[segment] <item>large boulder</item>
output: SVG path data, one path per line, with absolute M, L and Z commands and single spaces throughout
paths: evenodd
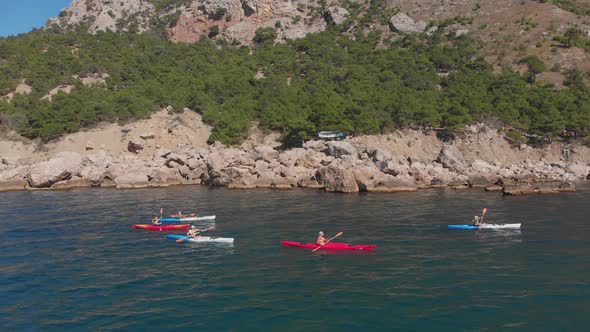
M 311 140 L 303 143 L 303 148 L 313 150 L 319 152 L 325 149 L 326 148 L 326 144 L 324 141 L 318 140 Z
M 140 150 L 143 150 L 143 140 L 140 138 L 137 137 L 132 139 L 128 142 L 127 150 L 130 152 L 138 154 Z
M 395 155 L 389 157 L 389 159 L 383 161 L 379 161 L 374 164 L 384 173 L 395 176 L 402 174 L 408 174 L 410 169 L 409 162 L 404 158 L 400 156 Z
M 188 163 L 187 159 L 185 155 L 176 153 L 177 152 L 173 152 L 169 154 L 168 154 L 165 159 L 166 159 L 165 165 L 168 167 L 173 168 L 177 168 L 178 166 L 182 166 Z
M 227 187 L 231 189 L 252 189 L 257 187 L 257 178 L 258 177 L 250 175 L 252 176 L 248 176 L 237 179 L 228 184 Z
M 427 23 L 423 21 L 415 21 L 404 13 L 399 13 L 391 17 L 389 24 L 392 32 L 411 33 L 420 33 L 424 32 L 427 26 Z
M 299 166 L 312 168 L 317 167 L 321 165 L 322 159 L 323 154 L 315 151 L 302 148 L 296 148 L 294 149 L 288 150 L 281 153 L 278 157 L 278 161 L 283 165 L 288 167 Z M 272 166 L 273 162 L 270 162 L 271 166 Z
M 28 167 L 24 166 L 22 166 L 15 168 L 11 169 L 0 172 L 0 192 L 4 191 L 17 190 L 23 190 L 28 184 L 26 179 L 28 171 Z
M 279 153 L 270 146 L 255 146 L 252 152 L 252 157 L 255 161 L 262 160 L 269 162 L 273 161 L 278 155 Z
M 372 148 L 374 149 L 369 149 L 367 152 L 368 154 L 372 159 L 375 163 L 386 161 L 386 160 L 391 159 L 391 154 L 388 152 L 382 149 L 378 148 Z
M 348 11 L 344 8 L 336 6 L 332 6 L 327 8 L 327 9 L 324 13 L 324 17 L 327 23 L 329 24 L 333 24 L 338 25 L 344 23 L 349 16 L 350 15 Z
M 397 177 L 379 172 L 379 170 L 373 167 L 359 167 L 354 170 L 354 176 L 360 191 L 373 192 L 392 192 L 413 191 L 417 191 L 417 186 L 413 178 L 406 175 Z
M 286 178 L 275 176 L 272 180 L 271 188 L 278 189 L 292 189 L 292 186 L 297 184 L 292 181 Z
M 131 173 L 124 174 L 114 179 L 117 188 L 121 189 L 134 188 L 142 188 L 150 186 L 149 179 L 146 173 L 133 172 L 129 172 Z
M 331 141 L 327 143 L 325 152 L 327 155 L 332 156 L 336 158 L 341 158 L 344 156 L 355 156 L 356 152 L 354 148 L 351 144 L 347 142 L 337 141 Z
M 419 162 L 415 162 L 411 164 L 408 174 L 422 187 L 427 187 L 431 184 L 433 177 L 430 173 L 429 168 L 424 164 Z
M 31 166 L 27 178 L 30 186 L 34 188 L 42 188 L 49 187 L 57 182 L 67 180 L 72 177 L 73 174 L 79 173 L 83 163 L 81 155 L 73 152 L 63 152 L 57 154 L 55 157 L 47 161 L 38 163 Z
M 568 164 L 565 168 L 565 172 L 573 174 L 576 178 L 584 179 L 588 177 L 590 174 L 590 167 L 587 166 L 582 164 L 576 163 L 571 163 L 573 164 Z
M 149 180 L 151 185 L 156 184 L 174 185 L 182 183 L 183 179 L 180 170 L 163 166 L 151 169 L 149 174 L 147 174 Z M 188 166 L 184 168 L 188 171 Z
M 331 192 L 343 192 L 347 193 L 352 192 L 358 192 L 359 190 L 353 171 L 349 169 L 347 169 L 333 165 L 331 165 L 320 168 L 319 173 L 320 177 L 324 184 L 326 191 Z
M 475 172 L 484 173 L 497 173 L 500 171 L 500 167 L 490 164 L 484 161 L 477 159 L 479 160 L 475 160 L 471 165 L 471 167 Z
M 464 173 L 467 169 L 467 165 L 463 155 L 455 146 L 449 145 L 444 145 L 439 154 L 436 161 L 442 164 L 446 168 L 454 172 L 460 173 Z

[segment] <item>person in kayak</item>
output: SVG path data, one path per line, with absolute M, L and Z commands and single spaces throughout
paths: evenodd
M 201 230 L 197 229 L 195 225 L 191 225 L 191 227 L 187 233 L 187 236 L 190 238 L 195 238 L 200 234 Z
M 478 226 L 482 224 L 483 224 L 482 221 L 483 218 L 478 216 L 474 216 L 473 221 L 472 219 L 473 226 Z
M 162 225 L 162 223 L 160 219 L 161 218 L 158 218 L 157 216 L 153 218 L 152 221 L 153 225 L 157 225 L 158 226 Z
M 323 231 L 320 231 L 317 238 L 316 243 L 317 244 L 322 246 L 326 244 L 327 240 L 324 236 L 324 235 Z

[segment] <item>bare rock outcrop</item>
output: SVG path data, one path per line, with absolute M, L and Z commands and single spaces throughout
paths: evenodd
M 517 196 L 535 194 L 555 194 L 565 192 L 575 192 L 576 190 L 574 183 L 564 182 L 542 182 L 540 183 L 530 183 L 511 185 L 504 186 L 503 191 L 503 195 Z
M 127 148 L 129 152 L 136 153 L 136 154 L 140 152 L 139 151 L 143 150 L 144 146 L 143 145 L 143 141 L 139 138 L 134 138 L 129 141 Z
M 143 0 L 127 0 L 123 1 L 101 0 L 73 0 L 71 4 L 62 11 L 59 16 L 48 20 L 46 27 L 50 28 L 57 26 L 67 29 L 79 25 L 84 25 L 88 26 L 88 32 L 95 33 L 98 31 L 129 31 L 131 22 L 137 22 L 136 28 L 140 32 L 145 31 L 148 25 L 150 17 L 155 13 L 155 8 L 151 2 Z M 118 21 L 125 22 L 124 18 L 130 21 L 126 24 L 118 25 Z
M 326 144 L 326 148 L 325 153 L 330 156 L 332 156 L 336 158 L 340 158 L 344 156 L 352 156 L 356 155 L 356 151 L 354 147 L 350 143 L 341 141 L 331 141 Z
M 27 175 L 29 167 L 27 166 L 21 166 L 7 170 L 0 171 L 0 192 L 4 191 L 19 190 L 23 190 L 28 186 Z
M 465 172 L 467 168 L 467 165 L 462 153 L 455 146 L 451 145 L 445 145 L 442 149 L 438 156 L 436 161 L 442 164 L 446 168 L 454 172 L 461 173 Z
M 34 188 L 38 188 L 51 187 L 54 183 L 70 179 L 72 175 L 78 173 L 82 166 L 82 158 L 80 154 L 69 152 L 58 153 L 54 158 L 47 161 L 38 163 L 31 166 L 27 175 L 27 179 L 30 186 Z
M 324 184 L 325 190 L 329 192 L 341 192 L 345 193 L 358 192 L 359 190 L 354 173 L 351 169 L 347 169 L 340 167 L 336 165 L 329 165 L 331 166 L 326 166 L 319 169 L 318 174 Z
M 361 167 L 354 170 L 354 175 L 360 191 L 373 192 L 393 192 L 416 191 L 418 188 L 413 178 L 407 175 L 399 176 L 394 176 L 382 173 L 376 167 Z
M 415 21 L 406 14 L 404 13 L 399 13 L 390 18 L 389 22 L 391 31 L 395 32 L 408 33 L 420 33 L 424 32 L 427 26 L 427 23 L 423 21 Z
M 336 6 L 331 6 L 325 11 L 324 16 L 327 22 L 327 23 L 332 24 L 338 25 L 343 23 L 347 20 L 350 15 L 348 11 L 344 8 Z

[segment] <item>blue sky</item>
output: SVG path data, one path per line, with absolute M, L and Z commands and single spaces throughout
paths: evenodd
M 31 31 L 35 27 L 42 27 L 50 17 L 57 16 L 61 10 L 71 3 L 71 0 L 0 0 L 0 36 L 16 35 L 17 34 Z

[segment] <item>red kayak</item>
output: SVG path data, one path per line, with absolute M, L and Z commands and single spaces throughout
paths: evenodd
M 190 224 L 167 225 L 162 225 L 144 224 L 134 224 L 133 227 L 135 229 L 142 229 L 156 231 L 168 231 L 183 230 L 187 230 L 190 226 Z
M 330 242 L 318 250 L 360 250 L 371 251 L 376 248 L 376 245 L 351 245 L 344 243 Z M 288 241 L 281 241 L 282 246 L 288 246 L 304 248 L 309 249 L 315 249 L 319 247 L 319 245 L 311 243 L 304 243 Z

